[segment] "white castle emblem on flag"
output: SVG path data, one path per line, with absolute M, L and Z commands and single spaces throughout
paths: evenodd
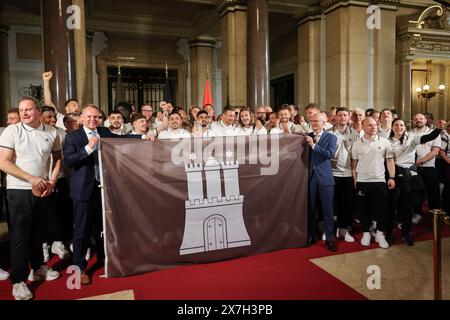
M 190 156 L 191 163 L 185 164 L 185 170 L 187 175 L 188 191 L 189 200 L 185 200 L 185 227 L 183 239 L 180 249 L 180 255 L 196 253 L 250 245 L 251 241 L 245 226 L 243 215 L 243 208 L 244 196 L 240 195 L 238 169 L 239 165 L 238 161 L 234 161 L 232 151 L 226 151 L 226 162 L 219 164 L 215 158 L 210 156 L 204 166 L 196 161 L 195 153 Z M 205 175 L 207 194 L 205 198 L 203 187 L 203 171 Z M 222 195 L 222 188 L 221 169 L 223 174 L 225 196 Z

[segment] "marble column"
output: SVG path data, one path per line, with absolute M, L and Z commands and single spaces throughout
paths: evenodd
M 247 31 L 248 35 L 247 48 L 247 70 L 248 74 L 247 85 L 247 105 L 254 108 L 261 106 L 265 106 L 270 104 L 269 78 L 269 32 L 268 9 L 268 0 L 248 0 L 247 23 Z
M 401 87 L 401 104 L 400 117 L 405 120 L 408 127 L 410 127 L 411 123 L 412 110 L 411 109 L 411 70 L 412 64 L 411 60 L 403 60 L 400 65 Z
M 9 70 L 8 39 L 8 33 L 9 27 L 5 25 L 0 24 L 0 112 L 1 126 L 6 125 L 6 121 L 7 109 L 11 107 L 10 94 L 10 83 Z
M 377 30 L 373 30 L 374 34 L 374 81 L 373 86 L 374 105 L 375 109 L 380 110 L 384 108 L 391 108 L 395 107 L 395 72 L 392 72 L 395 70 L 396 30 L 396 11 L 388 10 L 381 10 L 382 22 L 381 29 Z
M 84 97 L 83 101 L 86 103 L 92 103 L 94 102 L 93 93 L 93 57 L 92 46 L 94 34 L 94 32 L 88 31 L 86 31 L 86 79 L 85 84 Z
M 74 29 L 74 48 L 76 72 L 76 96 L 79 101 L 80 105 L 84 105 L 87 101 L 86 100 L 87 74 L 86 39 L 85 16 L 85 0 L 72 0 L 72 4 L 78 6 L 80 9 L 80 29 Z
M 214 39 L 206 38 L 200 38 L 189 41 L 190 53 L 189 52 L 190 61 L 190 66 L 191 104 L 202 107 L 202 104 L 205 87 L 207 77 L 208 75 L 210 81 L 211 93 L 213 93 L 213 51 L 215 42 Z
M 219 10 L 221 19 L 221 38 L 222 42 L 221 57 L 222 81 L 222 106 L 242 106 L 247 105 L 247 8 L 244 1 L 234 0 L 222 0 L 219 6 Z
M 444 91 L 444 103 L 443 107 L 444 109 L 443 118 L 449 120 L 450 118 L 450 62 L 445 65 L 444 85 L 445 83 L 446 88 Z
M 314 20 L 303 22 L 299 20 L 298 29 L 298 97 L 299 105 L 303 106 L 303 107 L 312 102 L 319 103 L 320 99 L 320 61 L 321 57 L 320 48 L 320 41 L 321 21 L 317 19 L 312 19 Z
M 329 106 L 354 108 L 359 107 L 365 109 L 368 101 L 368 58 L 369 54 L 368 45 L 368 29 L 366 24 L 367 16 L 367 7 L 363 6 L 351 6 L 339 7 L 327 13 L 326 14 L 326 32 L 327 36 L 326 49 L 326 101 Z
M 73 30 L 67 27 L 66 23 L 68 16 L 66 12 L 68 6 L 72 5 L 72 0 L 56 0 L 54 1 L 42 1 L 43 50 L 44 52 L 44 61 L 45 71 L 53 71 L 53 78 L 50 84 L 52 99 L 59 111 L 64 112 L 64 105 L 66 100 L 77 97 L 76 84 L 74 46 Z

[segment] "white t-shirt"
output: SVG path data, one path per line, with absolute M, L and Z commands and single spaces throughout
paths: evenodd
M 418 159 L 422 158 L 430 152 L 432 147 L 442 148 L 441 147 L 441 138 L 439 135 L 437 138 L 424 144 L 420 144 L 416 146 L 416 150 Z M 420 137 L 423 135 L 431 133 L 433 130 L 427 127 L 425 131 L 426 132 L 417 132 L 417 130 L 415 129 L 411 131 L 416 135 Z M 433 157 L 433 158 L 423 164 L 423 167 L 435 167 L 435 157 Z
M 373 141 L 366 140 L 364 137 L 356 139 L 352 147 L 352 160 L 358 160 L 356 169 L 357 175 L 356 182 L 386 182 L 385 177 L 385 159 L 389 159 L 393 158 L 391 146 L 388 140 L 384 138 L 376 136 Z
M 337 128 L 333 128 L 330 132 L 337 136 L 337 148 L 334 156 L 331 160 L 333 176 L 340 177 L 352 177 L 351 164 L 351 151 L 353 143 L 359 138 L 359 133 L 353 129 L 348 126 L 342 134 Z
M 240 127 L 239 134 L 240 135 L 262 135 L 267 134 L 267 129 L 265 128 L 264 127 L 259 129 L 255 127 L 252 126 L 248 128 L 246 127 Z
M 170 128 L 168 129 L 163 131 L 159 133 L 158 138 L 159 139 L 174 139 L 185 138 L 189 138 L 191 137 L 191 133 L 184 129 L 180 129 L 174 130 Z
M 0 137 L 0 147 L 15 150 L 10 161 L 27 173 L 46 179 L 48 178 L 48 172 L 47 167 L 51 153 L 61 151 L 61 144 L 59 136 L 55 127 L 48 126 L 42 123 L 36 129 L 22 123 L 12 125 L 8 126 Z M 8 174 L 7 177 L 7 189 L 31 190 L 31 183 Z
M 67 129 L 64 124 L 63 120 L 64 118 L 64 114 L 63 114 L 59 112 L 57 112 L 56 117 L 57 118 L 56 127 L 60 128 L 64 130 L 68 130 Z
M 218 136 L 235 136 L 239 135 L 240 128 L 234 125 L 235 124 L 230 125 L 226 125 L 223 121 L 218 121 L 220 122 L 215 122 L 211 123 L 211 129 L 217 137 Z

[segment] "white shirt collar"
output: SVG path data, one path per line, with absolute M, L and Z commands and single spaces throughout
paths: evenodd
M 87 136 L 88 136 L 88 138 L 91 133 L 92 132 L 96 132 L 98 135 L 98 133 L 97 129 L 93 130 L 91 130 L 87 128 L 84 126 L 83 127 L 83 128 Z
M 20 122 L 24 129 L 26 129 L 28 131 L 38 130 L 41 131 L 45 131 L 45 125 L 41 122 L 40 122 L 38 127 L 36 128 L 34 128 L 22 122 Z

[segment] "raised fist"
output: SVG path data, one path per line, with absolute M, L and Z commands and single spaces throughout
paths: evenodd
M 48 72 L 44 72 L 42 75 L 43 80 L 45 81 L 49 81 L 51 80 L 53 73 L 52 75 L 52 71 L 46 71 Z

